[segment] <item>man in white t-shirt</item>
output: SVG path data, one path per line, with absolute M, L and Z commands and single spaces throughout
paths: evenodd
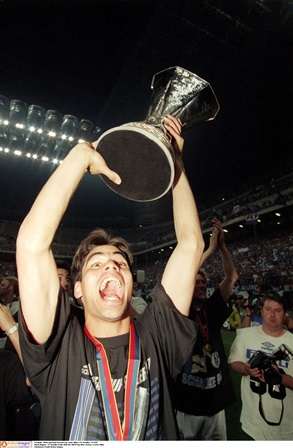
M 232 345 L 229 360 L 232 369 L 242 375 L 241 388 L 242 410 L 240 419 L 243 431 L 255 440 L 293 440 L 293 425 L 292 421 L 293 401 L 293 359 L 288 355 L 286 359 L 280 361 L 267 373 L 258 362 L 258 367 L 250 361 L 252 356 L 257 350 L 271 356 L 283 343 L 292 353 L 293 349 L 293 335 L 283 328 L 285 313 L 284 305 L 281 298 L 274 295 L 265 297 L 262 302 L 261 314 L 263 321 L 262 325 L 254 327 L 244 328 L 237 331 L 237 335 Z

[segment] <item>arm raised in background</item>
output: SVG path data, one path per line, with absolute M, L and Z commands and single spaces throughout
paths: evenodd
M 210 237 L 209 246 L 204 252 L 202 256 L 200 266 L 202 266 L 212 254 L 214 254 L 218 248 L 218 240 L 219 230 L 218 228 L 214 226 Z
M 75 146 L 69 153 L 61 164 L 50 177 L 37 197 L 31 209 L 21 225 L 17 239 L 17 266 L 22 310 L 28 329 L 38 343 L 43 343 L 47 340 L 51 333 L 58 299 L 59 283 L 55 261 L 51 250 L 51 246 L 54 236 L 71 198 L 87 170 L 92 174 L 103 174 L 118 185 L 121 181 L 118 175 L 109 169 L 104 160 L 95 150 L 94 146 L 86 143 L 82 143 Z
M 221 222 L 217 219 L 213 219 L 213 225 L 219 230 L 218 239 L 218 247 L 221 254 L 223 268 L 225 276 L 219 286 L 223 298 L 226 302 L 232 294 L 235 284 L 239 277 L 238 273 L 234 264 L 233 259 L 231 253 L 228 249 L 225 242 L 224 233 Z
M 201 261 L 201 266 L 206 262 L 208 258 L 218 250 L 220 251 L 221 255 L 223 268 L 225 276 L 219 286 L 223 298 L 226 302 L 232 294 L 235 284 L 239 277 L 235 266 L 233 260 L 232 256 L 226 245 L 223 231 L 222 224 L 217 218 L 212 219 L 213 229 L 208 249 L 204 252 Z
M 193 194 L 183 168 L 181 154 L 183 147 L 183 140 L 180 135 L 181 131 L 181 125 L 179 121 L 173 117 L 167 116 L 164 122 L 164 126 L 175 141 L 174 147 L 177 154 L 176 166 L 177 172 L 177 177 L 174 183 L 172 194 L 173 198 L 173 211 L 175 231 L 177 240 L 177 245 L 169 259 L 165 268 L 162 279 L 162 284 L 168 294 L 176 307 L 183 314 L 188 315 L 195 284 L 195 278 L 200 265 L 200 261 L 202 256 L 204 245 L 198 213 Z

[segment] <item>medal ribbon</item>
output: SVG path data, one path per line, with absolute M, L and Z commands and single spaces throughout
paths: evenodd
M 86 327 L 84 327 L 85 334 L 96 347 L 96 354 L 103 405 L 105 416 L 108 435 L 108 440 L 131 440 L 131 430 L 134 426 L 135 401 L 139 370 L 141 358 L 141 352 L 140 339 L 135 329 L 133 322 L 131 322 L 130 326 L 128 360 L 124 398 L 124 416 L 123 429 L 121 425 L 116 399 L 112 383 L 112 379 L 107 356 L 105 349 L 102 343 L 97 339 L 91 335 Z

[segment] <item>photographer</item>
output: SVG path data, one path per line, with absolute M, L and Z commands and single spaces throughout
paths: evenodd
M 262 325 L 239 330 L 231 348 L 229 359 L 232 369 L 242 375 L 241 388 L 242 410 L 240 419 L 243 431 L 251 438 L 255 440 L 293 440 L 292 412 L 293 406 L 293 358 L 277 350 L 283 343 L 290 353 L 293 349 L 293 337 L 291 333 L 284 329 L 283 324 L 285 316 L 285 309 L 282 299 L 274 294 L 264 298 L 261 305 Z M 273 355 L 278 351 L 278 355 Z

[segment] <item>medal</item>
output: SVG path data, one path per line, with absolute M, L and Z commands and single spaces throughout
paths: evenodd
M 134 428 L 135 401 L 141 357 L 141 351 L 140 340 L 132 321 L 130 325 L 128 364 L 127 368 L 125 389 L 124 398 L 124 418 L 123 425 L 121 425 L 117 403 L 112 383 L 112 379 L 106 351 L 102 343 L 90 334 L 86 327 L 84 331 L 86 335 L 96 347 L 96 356 L 98 368 L 101 391 L 102 401 L 105 417 L 108 436 L 108 440 L 131 440 L 132 432 Z

